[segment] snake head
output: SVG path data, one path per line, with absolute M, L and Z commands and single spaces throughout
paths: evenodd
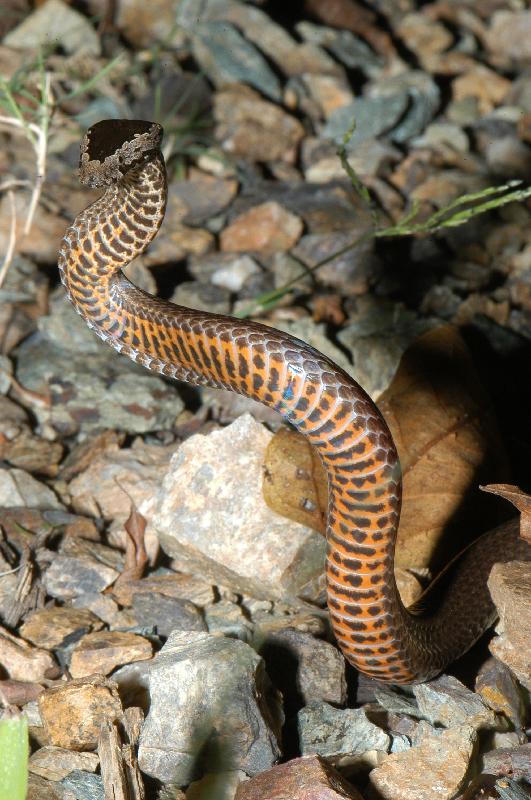
M 98 122 L 87 131 L 81 143 L 79 174 L 80 183 L 94 188 L 111 185 L 122 179 L 131 169 L 143 165 L 160 147 L 164 128 L 157 123 L 141 120 L 109 119 Z

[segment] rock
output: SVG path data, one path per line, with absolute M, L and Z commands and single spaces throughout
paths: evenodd
M 331 259 L 319 268 L 319 280 L 324 285 L 340 291 L 349 296 L 362 295 L 366 293 L 370 283 L 375 280 L 379 272 L 379 262 L 373 252 L 373 244 L 369 242 L 363 242 L 352 247 L 347 246 L 356 240 L 355 233 L 334 232 L 325 234 L 305 234 L 293 249 L 292 254 L 310 268 L 314 268 L 316 264 L 327 259 Z M 340 252 L 346 248 L 345 252 Z
M 287 250 L 294 246 L 301 235 L 303 226 L 302 221 L 297 216 L 286 210 L 278 202 L 272 201 L 255 207 L 237 217 L 221 234 L 221 250 L 226 251 L 255 251 L 267 254 Z
M 453 37 L 449 30 L 441 23 L 431 19 L 426 13 L 419 12 L 406 14 L 401 18 L 395 32 L 402 40 L 411 53 L 414 53 L 421 63 L 428 71 L 434 55 L 442 53 L 452 45 Z
M 525 61 L 531 59 L 531 10 L 521 11 L 510 11 L 500 10 L 493 13 L 490 19 L 490 27 L 488 33 L 487 43 L 492 53 L 503 60 L 512 59 Z
M 153 652 L 153 646 L 147 639 L 130 632 L 108 631 L 101 631 L 84 635 L 73 650 L 70 665 L 70 672 L 73 678 L 79 678 L 97 673 L 107 675 L 111 673 L 116 667 L 128 663 L 151 659 Z
M 167 469 L 171 457 L 176 451 L 176 445 L 163 446 L 147 444 L 139 440 L 130 448 L 119 448 L 118 443 L 113 443 L 94 457 L 86 468 L 69 482 L 69 490 L 72 506 L 82 513 L 112 521 L 110 539 L 124 548 L 126 543 L 126 536 L 123 526 L 130 514 L 132 502 L 140 514 L 148 521 L 153 514 L 156 496 L 160 486 L 161 477 Z M 145 543 L 148 553 L 153 559 L 156 554 L 158 545 L 149 526 L 146 532 Z
M 121 617 L 123 613 L 119 609 L 118 605 L 112 597 L 96 592 L 87 592 L 77 596 L 71 600 L 72 608 L 85 609 L 95 615 L 101 620 L 111 627 L 120 625 Z
M 503 730 L 504 726 L 501 720 L 487 707 L 479 696 L 465 687 L 462 683 L 452 676 L 443 675 L 436 679 L 413 687 L 413 692 L 417 700 L 419 711 L 429 722 L 435 725 L 442 725 L 449 728 L 467 724 L 477 730 L 484 729 L 494 729 Z
M 244 4 L 216 0 L 209 2 L 206 15 L 209 19 L 224 22 L 230 22 L 243 32 L 246 38 L 258 46 L 259 50 L 267 55 L 284 75 L 298 75 L 302 73 L 335 74 L 341 72 L 340 68 L 324 49 L 317 46 L 314 42 L 306 43 L 290 36 L 285 27 L 273 21 L 268 14 L 258 8 Z
M 531 743 L 527 743 L 516 747 L 499 748 L 483 754 L 483 767 L 482 771 L 492 775 L 509 777 L 529 783 L 531 776 Z
M 276 731 L 279 723 L 278 700 L 271 692 L 262 661 L 249 646 L 241 642 L 204 633 L 174 632 L 150 666 L 148 671 L 150 706 L 140 739 L 139 762 L 141 770 L 161 781 L 183 786 L 207 772 L 241 769 L 251 776 L 272 766 L 279 754 Z
M 99 759 L 96 754 L 87 752 L 81 753 L 51 745 L 42 747 L 31 755 L 28 766 L 30 773 L 36 774 L 53 781 L 59 781 L 68 775 L 71 771 L 79 769 L 91 773 L 95 772 L 99 764 Z
M 521 690 L 514 676 L 507 666 L 495 658 L 489 658 L 481 668 L 476 679 L 475 690 L 489 707 L 499 714 L 504 714 L 506 718 L 510 720 L 516 730 L 522 730 L 525 726 L 526 711 Z
M 24 470 L 16 468 L 0 468 L 0 507 L 14 507 L 19 506 L 40 509 L 63 509 L 62 505 L 53 491 Z
M 355 127 L 348 143 L 348 150 L 354 150 L 360 143 L 370 139 L 374 139 L 393 128 L 404 113 L 408 104 L 408 94 L 404 91 L 399 91 L 394 96 L 378 97 L 358 97 L 351 104 L 342 107 L 331 114 L 321 133 L 321 137 L 333 139 L 337 144 L 341 144 L 345 135 L 349 132 L 355 121 Z
M 39 697 L 39 707 L 43 723 L 51 743 L 57 746 L 77 751 L 96 749 L 102 723 L 107 720 L 113 722 L 122 716 L 122 707 L 114 682 L 100 676 L 75 680 L 48 689 Z
M 46 678 L 58 677 L 59 671 L 53 656 L 45 650 L 30 646 L 24 640 L 13 635 L 0 626 L 0 664 L 2 668 L 2 676 L 14 680 L 30 682 L 34 681 L 38 682 Z
M 345 79 L 334 75 L 314 74 L 305 73 L 302 77 L 303 82 L 310 95 L 317 105 L 322 115 L 327 119 L 336 111 L 342 107 L 350 105 L 354 100 L 352 92 Z
M 218 259 L 218 266 L 211 276 L 211 280 L 214 285 L 222 286 L 232 292 L 239 292 L 249 278 L 260 274 L 260 269 L 256 262 L 247 255 L 233 257 L 228 254 L 229 258 L 225 266 L 219 266 L 219 256 Z
M 302 756 L 316 753 L 334 764 L 349 765 L 356 763 L 368 763 L 374 766 L 375 751 L 387 753 L 390 747 L 390 737 L 383 730 L 368 719 L 365 708 L 339 710 L 324 702 L 307 705 L 298 714 L 298 728 Z
M 17 49 L 33 49 L 59 42 L 67 53 L 83 53 L 88 57 L 99 56 L 101 47 L 99 38 L 94 28 L 84 15 L 75 10 L 61 0 L 47 0 L 14 29 L 4 37 L 3 43 L 7 46 Z
M 371 771 L 369 781 L 382 800 L 433 800 L 434 796 L 441 800 L 451 800 L 464 784 L 474 750 L 477 734 L 473 728 L 465 725 L 443 731 L 439 734 L 425 735 L 421 744 L 406 751 L 389 755 L 382 764 Z
M 184 281 L 177 286 L 170 299 L 175 304 L 219 314 L 229 314 L 231 309 L 231 292 L 223 287 L 197 281 Z
M 190 256 L 200 256 L 212 250 L 215 242 L 213 234 L 202 228 L 193 228 L 177 222 L 169 226 L 164 226 L 159 234 L 150 245 L 148 250 L 143 256 L 144 263 L 148 266 L 155 266 L 180 261 Z
M 513 671 L 520 682 L 531 690 L 531 654 L 529 646 L 531 639 L 531 562 L 513 562 L 499 563 L 493 566 L 488 584 L 493 601 L 496 606 L 500 619 L 497 629 L 502 634 L 491 641 L 490 649 L 494 656 L 506 664 Z
M 34 406 L 33 411 L 41 424 L 50 424 L 63 434 L 75 433 L 80 429 L 86 432 L 104 428 L 117 428 L 133 433 L 170 428 L 183 407 L 174 387 L 118 354 L 94 335 L 66 300 L 57 305 L 51 317 L 42 317 L 39 324 L 45 332 L 26 340 L 17 350 L 18 361 L 17 378 L 26 388 L 41 393 L 49 393 L 51 400 L 50 407 Z
M 30 774 L 28 777 L 28 790 L 26 800 L 78 800 L 78 797 L 60 783 L 49 781 L 37 775 Z M 91 800 L 104 800 L 95 795 Z
M 217 252 L 195 259 L 190 259 L 187 270 L 196 278 L 204 282 L 207 280 L 216 286 L 219 286 L 232 292 L 239 292 L 250 277 L 260 274 L 262 270 L 256 261 L 246 254 L 221 253 Z
M 214 116 L 217 124 L 215 134 L 217 141 L 221 142 L 224 150 L 234 155 L 257 161 L 284 161 L 294 164 L 298 145 L 304 135 L 304 129 L 298 120 L 284 111 L 280 107 L 262 99 L 259 95 L 247 86 L 238 85 L 218 92 L 214 95 Z
M 199 170 L 191 168 L 185 181 L 172 181 L 168 189 L 168 200 L 167 217 L 171 222 L 173 218 L 173 204 L 175 204 L 180 221 L 188 225 L 197 226 L 204 224 L 212 217 L 216 216 L 228 206 L 235 197 L 238 187 L 237 181 L 232 178 L 221 178 L 209 175 Z
M 328 629 L 323 613 L 316 610 L 314 613 L 287 606 L 282 603 L 277 603 L 273 606 L 270 602 L 245 598 L 242 603 L 249 614 L 255 627 L 254 646 L 259 649 L 270 635 L 287 629 L 291 629 L 321 637 L 325 635 Z
M 82 770 L 75 769 L 61 781 L 62 786 L 74 794 L 76 800 L 105 800 L 105 796 L 102 777 Z
M 207 775 L 198 781 L 191 784 L 186 791 L 186 800 L 207 800 L 210 798 L 217 800 L 234 800 L 237 788 L 240 783 L 249 780 L 243 771 L 225 771 Z
M 297 710 L 300 706 L 322 701 L 336 705 L 344 705 L 346 698 L 345 660 L 337 648 L 327 642 L 315 638 L 309 634 L 288 628 L 269 635 L 260 649 L 260 653 L 265 660 L 268 674 L 287 702 L 290 697 L 297 697 Z
M 43 582 L 49 595 L 64 600 L 68 600 L 85 593 L 102 592 L 117 579 L 119 573 L 115 570 L 87 557 L 79 558 L 57 555 L 43 575 Z
M 51 650 L 60 647 L 66 638 L 78 633 L 97 631 L 103 627 L 103 623 L 96 615 L 85 609 L 77 609 L 65 606 L 42 609 L 32 612 L 21 627 L 20 632 L 22 636 L 36 646 Z
M 203 21 L 195 15 L 190 29 L 194 58 L 216 86 L 223 87 L 232 84 L 246 83 L 253 86 L 266 95 L 277 101 L 280 99 L 280 83 L 259 51 L 240 34 L 238 28 L 224 21 Z
M 345 171 L 337 156 L 336 147 L 324 143 L 312 142 L 311 137 L 307 137 L 304 141 L 301 149 L 305 180 L 311 184 L 325 184 L 332 181 L 344 179 Z M 386 168 L 399 160 L 399 151 L 388 143 L 373 139 L 369 139 L 360 143 L 356 150 L 348 153 L 347 160 L 349 165 L 360 178 L 364 179 L 376 176 L 383 172 Z
M 127 606 L 133 604 L 133 595 L 148 594 L 153 593 L 157 595 L 188 601 L 200 607 L 213 603 L 215 598 L 213 586 L 200 578 L 180 573 L 169 572 L 165 574 L 152 574 L 140 580 L 134 580 L 118 583 L 113 589 L 113 594 L 121 605 Z
M 168 637 L 173 630 L 186 631 L 204 631 L 208 629 L 202 614 L 194 604 L 186 600 L 169 597 L 156 593 L 143 593 L 141 594 L 134 594 L 132 599 L 133 611 L 138 624 L 147 627 L 155 626 L 158 636 Z
M 241 783 L 236 792 L 235 800 L 283 800 L 287 798 L 293 800 L 362 800 L 360 793 L 343 778 L 337 771 L 318 756 L 313 755 L 305 757 L 293 759 L 284 764 L 278 765 L 247 782 Z
M 241 606 L 228 600 L 221 600 L 221 601 L 209 606 L 205 610 L 205 617 L 209 633 L 220 632 L 226 636 L 239 639 L 246 642 L 250 642 L 252 638 L 253 625 L 245 615 Z
M 455 78 L 452 83 L 452 92 L 454 100 L 458 103 L 469 97 L 475 97 L 479 113 L 483 115 L 489 114 L 494 108 L 500 105 L 511 88 L 511 82 L 487 67 L 478 64 L 474 69 Z
M 274 598 L 296 594 L 306 584 L 322 572 L 324 541 L 319 535 L 301 525 L 289 521 L 269 510 L 262 497 L 262 462 L 271 434 L 246 414 L 224 430 L 191 437 L 183 443 L 170 463 L 170 468 L 163 481 L 153 522 L 163 548 L 174 560 L 175 568 L 225 586 L 235 591 L 257 597 Z
M 338 340 L 352 355 L 354 366 L 350 366 L 349 371 L 373 399 L 377 399 L 389 385 L 395 373 L 402 355 L 409 345 L 420 335 L 436 325 L 435 320 L 419 318 L 413 313 L 399 305 L 367 298 L 360 298 L 356 303 L 356 312 L 351 315 L 349 321 L 338 334 Z

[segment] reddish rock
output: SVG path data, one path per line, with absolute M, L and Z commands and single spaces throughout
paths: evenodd
M 282 800 L 288 799 L 293 800 L 338 800 L 342 799 L 362 800 L 362 797 L 356 789 L 342 778 L 339 773 L 317 755 L 295 759 L 264 772 L 249 781 L 240 784 L 236 792 L 235 800 Z
M 264 253 L 269 253 L 288 250 L 296 244 L 302 232 L 303 224 L 300 218 L 285 209 L 273 200 L 254 207 L 240 215 L 221 233 L 221 249 L 225 251 L 258 251 Z

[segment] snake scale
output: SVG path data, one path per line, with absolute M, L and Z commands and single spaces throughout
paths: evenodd
M 258 323 L 190 309 L 157 299 L 134 286 L 120 271 L 154 238 L 164 217 L 167 195 L 166 170 L 161 150 L 162 126 L 147 121 L 105 120 L 91 127 L 81 143 L 80 180 L 86 185 L 105 189 L 102 196 L 78 215 L 64 236 L 57 263 L 68 297 L 90 328 L 109 345 L 148 369 L 191 384 L 225 388 L 272 406 L 317 449 L 327 473 L 329 486 L 326 571 L 329 615 L 336 639 L 347 660 L 360 671 L 379 680 L 405 684 L 428 680 L 467 650 L 496 618 L 486 584 L 492 563 L 524 556 L 525 543 L 512 531 L 501 528 L 480 538 L 457 559 L 423 596 L 422 608 L 406 609 L 399 596 L 394 576 L 394 551 L 401 505 L 401 474 L 395 445 L 383 417 L 364 390 L 346 373 L 318 351 L 294 337 Z

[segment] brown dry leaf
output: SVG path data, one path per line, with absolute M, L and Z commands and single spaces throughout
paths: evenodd
M 479 487 L 484 491 L 500 496 L 511 502 L 520 512 L 520 536 L 525 540 L 531 544 L 531 496 L 515 485 L 503 484 L 487 484 L 489 485 Z
M 264 466 L 263 495 L 266 503 L 274 511 L 290 519 L 308 526 L 324 534 L 326 526 L 327 488 L 327 477 L 317 454 L 304 437 L 285 428 L 281 428 L 272 438 L 266 451 Z
M 480 533 L 493 526 L 497 509 L 482 502 L 477 487 L 486 476 L 491 479 L 507 472 L 506 457 L 489 405 L 488 398 L 482 389 L 470 355 L 457 329 L 449 324 L 422 335 L 404 355 L 392 383 L 379 400 L 379 406 L 389 425 L 399 453 L 403 474 L 403 502 L 396 562 L 398 566 L 412 567 L 440 566 Z
M 481 388 L 469 353 L 456 328 L 446 325 L 422 335 L 404 355 L 392 383 L 380 399 L 379 405 L 390 427 L 399 452 L 403 473 L 403 502 L 396 561 L 397 567 L 440 567 L 473 538 L 493 525 L 497 509 L 481 501 L 477 486 L 485 478 L 503 474 L 507 470 L 503 446 L 490 411 L 488 399 Z M 327 483 L 325 474 L 317 455 L 300 434 L 282 428 L 273 438 L 266 452 L 263 491 L 266 502 L 274 511 L 324 533 L 327 502 Z
M 145 533 L 147 522 L 131 500 L 131 509 L 130 514 L 124 525 L 125 530 L 127 534 L 126 544 L 125 565 L 123 570 L 115 584 L 141 579 L 149 559 L 145 547 Z

